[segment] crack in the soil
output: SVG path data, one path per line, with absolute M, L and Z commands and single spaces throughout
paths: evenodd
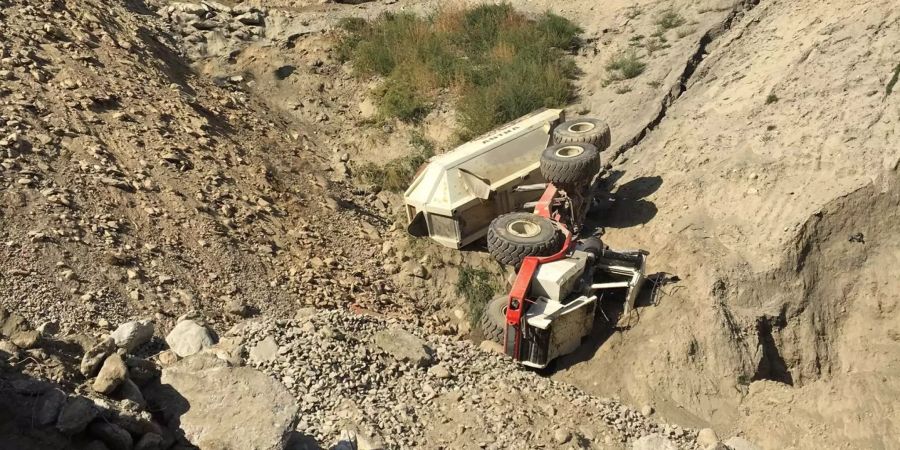
M 705 59 L 707 46 L 731 29 L 739 19 L 756 7 L 761 0 L 744 0 L 735 6 L 719 26 L 709 29 L 701 38 L 694 53 L 689 58 L 677 82 L 663 98 L 657 115 L 642 129 L 633 137 L 621 145 L 614 151 L 609 160 L 615 158 L 641 143 L 666 117 L 669 107 L 685 93 L 690 80 L 701 63 Z

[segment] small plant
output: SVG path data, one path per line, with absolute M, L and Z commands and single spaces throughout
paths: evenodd
M 655 37 L 648 40 L 645 47 L 648 55 L 652 55 L 656 52 L 661 50 L 670 48 L 671 47 L 664 38 L 659 38 Z
M 622 80 L 634 78 L 638 76 L 644 72 L 646 65 L 634 51 L 620 53 L 615 56 L 606 64 L 605 68 L 610 74 L 610 80 Z
M 411 132 L 409 141 L 411 145 L 417 149 L 427 158 L 429 158 L 435 154 L 435 144 L 424 136 L 420 131 L 416 130 L 416 131 Z
M 364 163 L 357 172 L 358 176 L 364 181 L 375 185 L 384 190 L 395 192 L 403 191 L 407 188 L 418 170 L 430 157 L 434 156 L 434 144 L 419 133 L 412 133 L 410 143 L 415 149 L 411 154 L 389 161 L 382 166 L 372 163 Z
M 668 41 L 665 35 L 665 31 L 660 29 L 659 29 L 652 33 L 650 37 L 655 38 L 664 43 Z
M 773 93 L 770 93 L 767 97 L 765 103 L 767 105 L 775 103 L 779 101 L 779 99 L 777 95 Z
M 479 322 L 483 313 L 484 309 L 488 302 L 492 299 L 500 287 L 490 272 L 483 269 L 473 268 L 469 266 L 460 266 L 457 284 L 457 293 L 465 298 L 469 307 L 470 315 L 470 322 L 473 326 Z
M 416 90 L 412 88 L 410 84 L 402 79 L 390 79 L 384 82 L 380 89 L 376 92 L 377 104 L 380 115 L 384 118 L 395 117 L 406 122 L 417 122 L 426 116 L 430 108 Z
M 615 92 L 617 94 L 624 94 L 630 92 L 632 90 L 630 86 L 621 86 L 617 88 L 616 87 Z
M 676 11 L 672 9 L 667 9 L 660 14 L 657 18 L 656 23 L 659 29 L 665 31 L 676 28 L 682 25 L 687 21 Z
M 885 97 L 890 96 L 892 92 L 897 83 L 900 78 L 900 64 L 898 64 L 894 70 L 893 75 L 886 87 Z
M 654 89 L 658 88 L 663 84 L 659 81 L 653 80 L 655 81 L 651 81 L 647 82 L 647 85 Z

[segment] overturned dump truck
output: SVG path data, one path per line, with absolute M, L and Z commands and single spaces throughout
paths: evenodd
M 592 330 L 599 302 L 616 298 L 623 302 L 623 316 L 631 311 L 645 279 L 646 251 L 614 251 L 600 241 L 598 230 L 591 230 L 584 224 L 598 194 L 601 151 L 610 145 L 610 128 L 601 120 L 586 117 L 564 122 L 561 110 L 540 110 L 430 160 L 420 171 L 405 194 L 409 232 L 417 236 L 429 236 L 443 245 L 459 248 L 485 237 L 489 253 L 500 263 L 514 268 L 517 274 L 509 292 L 494 299 L 487 305 L 480 324 L 484 336 L 501 344 L 505 353 L 525 365 L 542 369 L 557 357 L 574 351 Z
M 414 236 L 428 236 L 443 245 L 453 248 L 461 248 L 485 236 L 490 222 L 498 215 L 519 209 L 523 204 L 536 200 L 540 195 L 540 191 L 521 188 L 543 182 L 539 169 L 539 155 L 550 143 L 551 131 L 561 118 L 562 110 L 546 109 L 528 115 L 464 144 L 450 152 L 433 157 L 417 175 L 405 193 L 406 211 L 409 223 L 408 230 Z

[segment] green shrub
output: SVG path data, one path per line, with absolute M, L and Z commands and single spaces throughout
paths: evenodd
M 668 9 L 664 11 L 657 17 L 656 24 L 661 31 L 669 30 L 683 25 L 686 21 L 678 12 L 672 9 Z
M 353 20 L 342 25 L 343 35 L 337 49 L 338 57 L 351 63 L 361 77 L 384 76 L 383 85 L 375 92 L 383 115 L 407 121 L 416 121 L 425 115 L 439 92 L 447 90 L 455 94 L 461 137 L 472 137 L 541 107 L 564 106 L 573 96 L 572 80 L 578 73 L 572 58 L 567 54 L 581 45 L 581 29 L 566 19 L 548 12 L 532 20 L 518 12 L 507 2 L 463 9 L 447 7 L 428 17 L 419 17 L 408 13 L 386 14 L 365 25 Z
M 379 113 L 383 117 L 395 117 L 407 122 L 417 122 L 427 114 L 429 107 L 417 91 L 407 82 L 401 79 L 397 79 L 391 78 L 381 85 L 379 90 L 376 94 L 376 101 Z
M 620 53 L 612 58 L 605 67 L 610 74 L 610 80 L 621 80 L 635 78 L 644 72 L 646 65 L 634 51 L 629 51 Z
M 766 101 L 765 100 L 766 105 L 772 104 L 778 102 L 779 99 L 777 95 L 773 93 L 771 93 L 767 96 Z
M 479 269 L 466 266 L 460 267 L 457 283 L 457 293 L 465 298 L 469 307 L 470 315 L 470 322 L 474 327 L 480 320 L 486 305 L 495 295 L 499 289 L 499 285 L 491 273 L 483 269 Z

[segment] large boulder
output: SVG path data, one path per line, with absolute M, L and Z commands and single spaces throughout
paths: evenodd
M 166 341 L 169 346 L 178 356 L 183 357 L 189 356 L 197 353 L 204 349 L 213 346 L 217 341 L 217 337 L 213 331 L 203 326 L 192 320 L 181 320 L 171 331 L 166 337 Z
M 202 353 L 184 359 L 162 370 L 160 381 L 149 384 L 144 391 L 151 408 L 161 411 L 168 426 L 192 444 L 202 448 L 265 450 L 283 449 L 295 422 L 298 406 L 293 396 L 281 383 L 250 367 L 232 367 L 212 354 Z
M 147 342 L 149 342 L 154 333 L 154 323 L 149 320 L 146 319 L 142 320 L 131 321 L 120 325 L 110 336 L 114 339 L 115 343 L 119 348 L 123 348 L 130 352 Z
M 378 348 L 394 357 L 396 359 L 402 361 L 410 362 L 419 366 L 427 366 L 432 364 L 434 359 L 433 354 L 433 350 L 427 346 L 426 342 L 420 338 L 400 328 L 390 328 L 376 333 L 374 337 L 375 344 Z

